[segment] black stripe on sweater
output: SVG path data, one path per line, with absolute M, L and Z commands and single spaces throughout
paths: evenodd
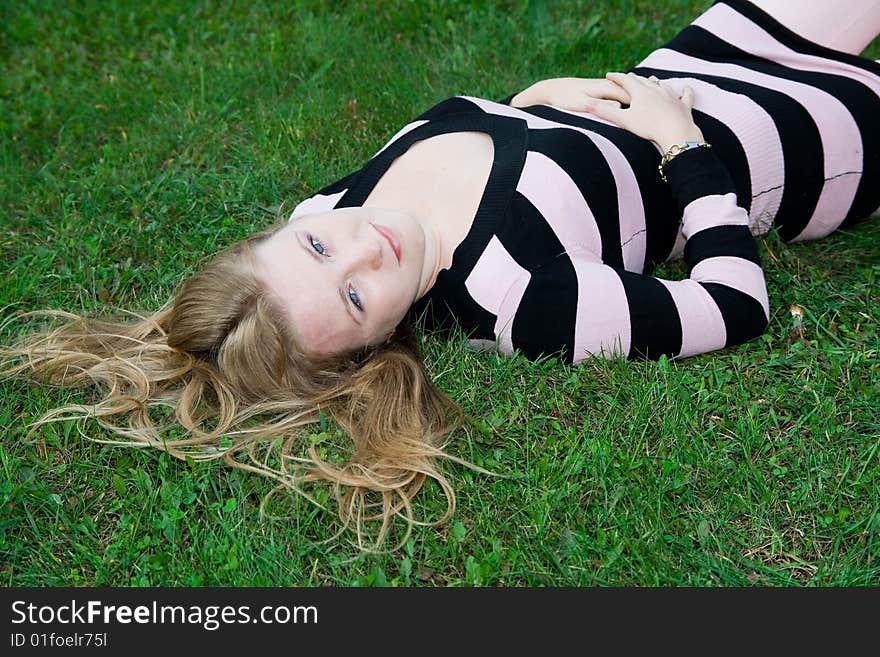
M 565 249 L 545 218 L 529 200 L 519 192 L 513 192 L 510 204 L 510 217 L 516 217 L 516 221 L 503 221 L 497 228 L 496 235 L 507 253 L 523 268 L 529 271 L 533 271 L 563 254 Z
M 482 113 L 480 107 L 471 101 L 461 97 L 456 96 L 444 100 L 428 109 L 418 116 L 414 121 L 427 120 L 431 121 L 457 113 Z
M 671 159 L 663 168 L 674 198 L 678 201 L 681 216 L 688 205 L 696 199 L 709 195 L 723 195 L 734 191 L 734 184 L 728 172 L 713 147 L 698 147 L 683 151 Z
M 682 326 L 676 305 L 668 289 L 658 279 L 617 269 L 616 271 L 624 286 L 630 315 L 631 342 L 628 358 L 633 360 L 656 359 L 662 354 L 672 357 L 681 351 L 682 343 Z
M 705 282 L 699 282 L 709 292 L 721 312 L 727 332 L 725 347 L 736 345 L 749 341 L 761 335 L 767 327 L 768 322 L 760 302 L 748 294 L 719 283 Z
M 605 158 L 591 139 L 584 135 L 566 128 L 532 130 L 529 134 L 529 150 L 540 153 L 555 162 L 575 183 L 593 214 L 601 239 L 601 258 L 604 263 L 619 267 L 624 267 L 621 242 L 619 209 L 617 195 L 617 185 L 612 171 Z M 585 222 L 592 220 L 586 216 L 577 220 Z
M 573 359 L 578 300 L 578 282 L 574 267 L 568 256 L 563 255 L 540 269 L 539 275 L 532 276 L 518 307 L 513 323 L 511 335 L 513 347 L 519 350 L 528 358 L 533 360 L 545 355 L 559 355 L 564 362 L 571 363 Z
M 683 256 L 688 265 L 687 277 L 690 277 L 692 269 L 700 262 L 708 258 L 723 256 L 738 257 L 752 262 L 760 267 L 761 263 L 755 238 L 751 235 L 748 226 L 739 226 L 724 225 L 708 228 L 700 231 L 689 238 L 685 245 Z

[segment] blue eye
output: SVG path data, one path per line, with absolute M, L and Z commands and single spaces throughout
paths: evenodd
M 349 298 L 359 310 L 363 311 L 363 306 L 358 294 L 352 287 L 349 287 L 348 294 Z
M 326 250 L 322 243 L 318 240 L 311 236 L 308 236 L 309 242 L 312 247 L 318 254 L 322 255 L 326 255 Z

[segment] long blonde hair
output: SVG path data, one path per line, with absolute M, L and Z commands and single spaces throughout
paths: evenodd
M 214 459 L 276 479 L 279 488 L 289 488 L 318 503 L 307 490 L 316 482 L 330 483 L 343 527 L 354 528 L 361 549 L 377 549 L 384 542 L 395 517 L 403 518 L 407 527 L 400 544 L 406 540 L 416 522 L 411 501 L 429 477 L 437 482 L 446 496 L 446 513 L 428 525 L 445 521 L 454 511 L 456 494 L 437 464 L 440 458 L 471 465 L 443 451 L 448 436 L 464 417 L 459 407 L 428 378 L 412 331 L 405 322 L 385 344 L 316 361 L 297 347 L 270 292 L 254 273 L 253 246 L 279 228 L 275 226 L 240 241 L 213 258 L 202 270 L 185 280 L 174 297 L 153 314 L 131 313 L 126 321 L 94 319 L 57 310 L 28 313 L 52 319 L 49 327 L 27 334 L 13 346 L 0 349 L 0 376 L 28 375 L 48 384 L 97 389 L 100 398 L 93 404 L 71 404 L 48 411 L 33 426 L 71 418 L 92 418 L 116 435 L 105 442 L 131 446 L 152 446 L 179 458 Z M 309 428 L 330 417 L 352 441 L 347 460 L 323 458 L 308 440 Z

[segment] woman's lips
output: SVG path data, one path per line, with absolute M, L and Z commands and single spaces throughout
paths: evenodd
M 400 264 L 401 256 L 401 248 L 399 242 L 392 231 L 388 228 L 382 225 L 374 223 L 370 224 L 386 239 L 395 255 L 398 262 Z

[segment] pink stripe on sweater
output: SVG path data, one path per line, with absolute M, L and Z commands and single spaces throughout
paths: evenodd
M 541 153 L 529 151 L 516 189 L 530 201 L 545 219 L 569 256 L 586 251 L 600 260 L 602 251 L 601 238 L 595 218 L 577 185 L 557 163 Z
M 513 352 L 511 332 L 516 311 L 531 277 L 530 273 L 519 265 L 506 250 L 497 237 L 493 236 L 465 281 L 466 288 L 474 301 L 497 317 L 494 330 L 498 343 L 499 352 L 509 354 Z
M 729 6 L 721 4 L 713 6 L 692 23 L 703 28 L 723 40 L 750 54 L 773 61 L 794 69 L 842 75 L 859 81 L 880 96 L 880 77 L 853 65 L 826 58 L 800 53 L 783 44 L 762 28 Z
M 506 250 L 497 237 L 493 235 L 465 281 L 465 286 L 472 298 L 481 306 L 493 314 L 498 315 L 505 297 L 514 281 L 523 277 L 529 278 L 529 272 L 520 266 Z
M 514 319 L 520 303 L 531 278 L 531 273 L 527 272 L 516 279 L 506 292 L 499 307 L 494 330 L 498 340 L 499 352 L 509 354 L 514 351 L 512 340 L 512 328 Z
M 726 225 L 748 225 L 748 218 L 744 209 L 737 205 L 736 195 L 732 192 L 722 195 L 711 195 L 700 197 L 692 201 L 684 208 L 681 231 L 686 240 L 698 232 L 712 227 Z
M 716 303 L 707 290 L 696 281 L 689 279 L 678 281 L 658 279 L 669 290 L 677 309 L 682 327 L 682 346 L 678 356 L 683 357 L 704 353 L 722 348 L 726 345 L 726 326 L 721 312 Z
M 297 205 L 292 212 L 288 220 L 289 221 L 302 216 L 324 212 L 334 209 L 336 204 L 339 200 L 348 190 L 346 189 L 331 195 L 323 195 L 317 194 L 304 200 Z
M 859 181 L 860 175 L 840 175 L 862 169 L 862 149 L 860 133 L 856 124 L 846 107 L 838 100 L 826 92 L 808 85 L 763 74 L 735 64 L 710 62 L 702 60 L 667 49 L 658 49 L 647 57 L 641 65 L 666 70 L 719 76 L 758 85 L 784 93 L 801 104 L 813 118 L 821 136 L 824 158 L 824 175 L 826 180 L 839 176 L 833 185 L 824 185 L 814 212 L 807 226 L 796 239 L 813 239 L 826 235 L 843 220 L 853 201 Z
M 719 283 L 727 286 L 749 295 L 760 303 L 764 311 L 765 317 L 769 319 L 769 306 L 768 295 L 764 276 L 762 268 L 751 261 L 732 256 L 717 256 L 704 259 L 691 269 L 690 279 L 704 283 Z
M 641 195 L 637 193 L 626 193 L 630 190 L 639 190 L 640 186 L 630 164 L 621 152 L 607 139 L 595 133 L 587 132 L 604 157 L 612 172 L 617 188 L 620 239 L 624 269 L 640 274 L 643 270 L 646 251 L 646 217 Z
M 610 357 L 615 354 L 628 355 L 631 342 L 630 313 L 624 286 L 618 274 L 612 267 L 580 258 L 571 258 L 578 280 L 578 294 L 573 359 L 575 363 L 592 355 Z

